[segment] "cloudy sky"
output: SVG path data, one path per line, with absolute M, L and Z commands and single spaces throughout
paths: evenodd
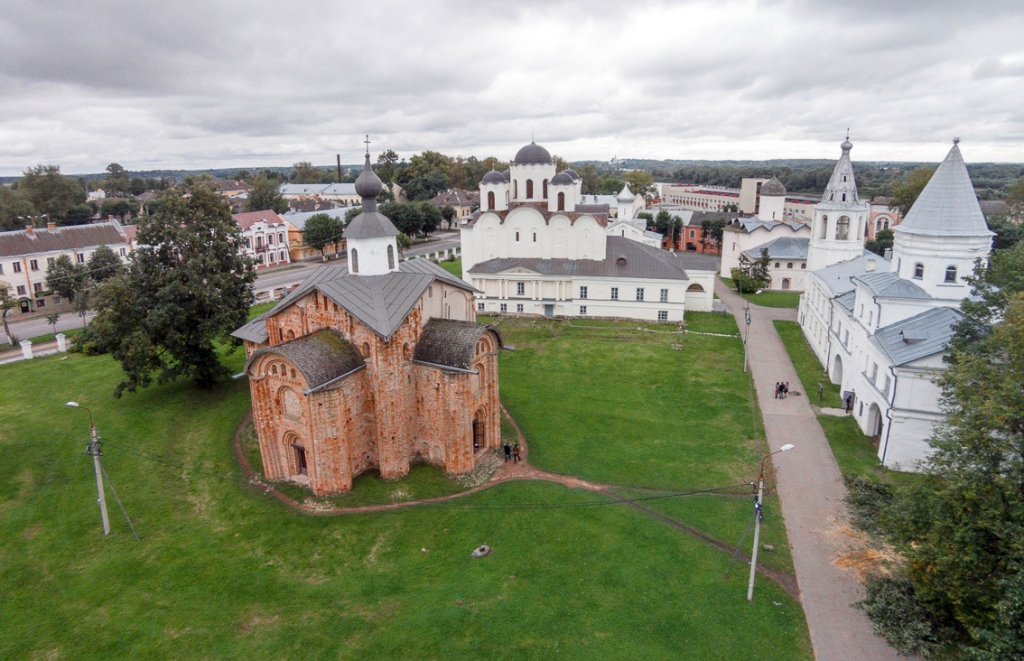
M 0 0 L 0 175 L 12 175 L 35 163 L 58 163 L 66 173 L 96 172 L 115 161 L 130 169 L 288 165 L 297 161 L 358 163 L 364 134 L 371 134 L 371 151 L 392 148 L 405 157 L 428 148 L 454 154 L 509 158 L 531 138 L 570 160 L 622 157 L 703 159 L 834 158 L 849 125 L 857 159 L 939 161 L 956 135 L 968 161 L 1024 161 L 1024 4 L 1019 0 L 715 0 L 708 2 L 477 0 L 285 2 Z

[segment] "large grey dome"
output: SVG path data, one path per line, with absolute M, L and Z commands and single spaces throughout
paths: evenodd
M 485 174 L 485 175 L 482 179 L 481 183 L 486 184 L 502 184 L 507 183 L 503 175 L 495 170 L 492 170 Z
M 571 176 L 565 171 L 564 171 L 557 174 L 551 179 L 550 184 L 553 185 L 572 185 L 574 182 Z
M 774 197 L 785 196 L 787 192 L 783 184 L 774 175 L 770 180 L 761 186 L 760 193 L 763 196 L 772 196 Z
M 548 151 L 534 142 L 529 143 L 531 144 L 525 146 L 518 151 L 513 162 L 516 164 L 542 164 L 553 163 L 553 159 Z

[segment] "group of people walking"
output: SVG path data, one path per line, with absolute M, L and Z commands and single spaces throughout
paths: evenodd
M 775 389 L 775 399 L 786 399 L 788 395 L 789 391 L 789 382 L 777 382 Z
M 518 443 L 514 446 L 506 442 L 504 445 L 505 460 L 506 462 L 512 460 L 515 465 L 521 460 L 520 449 Z

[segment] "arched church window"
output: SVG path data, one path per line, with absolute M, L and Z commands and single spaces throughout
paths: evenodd
M 370 346 L 368 342 L 364 342 L 361 348 L 364 359 L 368 359 L 370 356 Z
M 546 179 L 544 180 L 543 181 L 543 194 L 542 199 L 547 199 L 548 197 L 548 180 Z
M 842 216 L 838 219 L 836 231 L 836 240 L 847 240 L 849 237 L 850 218 L 846 216 Z
M 487 204 L 488 204 L 487 209 L 494 210 L 496 206 L 495 203 L 495 195 L 493 191 L 488 193 Z
M 532 179 L 528 179 L 526 182 L 526 199 L 533 199 L 534 188 Z
M 359 273 L 358 254 L 357 250 L 353 247 L 350 251 L 351 268 L 352 273 Z
M 519 198 L 518 189 L 518 180 L 514 180 L 513 183 L 513 196 L 517 199 Z
M 559 191 L 557 199 L 557 207 L 558 211 L 565 211 L 565 193 Z
M 520 241 L 520 235 L 519 231 L 516 231 L 515 234 L 515 241 L 518 242 Z
M 404 343 L 403 346 L 403 359 L 407 361 L 410 360 L 411 356 L 409 347 L 408 343 Z
M 395 269 L 395 260 L 394 247 L 388 244 L 387 249 L 388 269 Z
M 827 230 L 828 220 L 828 216 L 823 216 L 819 232 L 819 239 L 825 239 Z
M 842 201 L 845 202 L 846 200 L 846 193 L 843 193 L 842 196 Z
M 914 278 L 918 279 L 922 279 L 924 274 L 924 265 L 921 263 L 916 263 L 914 267 Z
M 537 233 L 535 232 L 534 231 L 532 236 L 533 242 L 537 242 Z
M 957 266 L 948 266 L 945 273 L 945 283 L 956 283 L 957 279 Z

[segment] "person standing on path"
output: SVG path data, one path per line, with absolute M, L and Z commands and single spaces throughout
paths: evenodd
M 520 451 L 520 447 L 517 443 L 513 448 L 513 463 L 518 464 L 521 459 Z
M 504 460 L 505 462 L 509 461 L 512 457 L 512 448 L 510 444 L 506 442 L 504 445 L 504 450 L 505 456 Z

